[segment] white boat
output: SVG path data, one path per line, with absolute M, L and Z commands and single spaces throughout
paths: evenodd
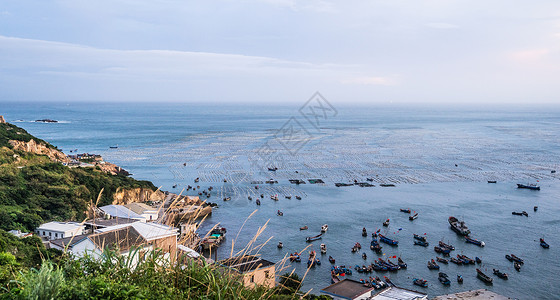
M 326 254 L 327 250 L 326 246 L 325 244 L 321 244 L 320 247 L 320 251 L 322 254 Z
M 328 230 L 328 226 L 329 225 L 326 224 L 322 225 L 321 230 L 321 232 L 326 232 Z

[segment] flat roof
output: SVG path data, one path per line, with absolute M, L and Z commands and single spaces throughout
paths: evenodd
M 149 213 L 157 213 L 157 209 L 143 203 L 133 202 L 134 203 L 130 203 L 123 205 L 132 211 L 138 214 Z
M 145 219 L 145 218 L 136 213 L 122 205 L 106 205 L 98 208 L 101 209 L 101 210 L 112 217 L 126 218 L 135 219 Z
M 44 230 L 53 231 L 64 232 L 72 230 L 75 230 L 86 227 L 83 225 L 81 225 L 75 222 L 60 222 L 52 221 L 54 222 L 49 222 L 41 225 L 36 229 L 39 230 Z
M 174 236 L 178 235 L 178 229 L 173 227 L 156 223 L 135 222 L 128 224 L 122 224 L 111 226 L 104 228 L 98 229 L 95 231 L 100 233 L 107 232 L 113 230 L 120 229 L 128 227 L 133 227 L 144 239 L 149 240 L 157 239 L 170 236 Z
M 107 219 L 101 218 L 95 218 L 97 219 L 87 220 L 84 224 L 92 226 L 101 227 L 107 227 L 122 224 L 128 224 L 140 221 L 136 219 L 122 218 Z
M 348 299 L 354 299 L 359 296 L 374 290 L 374 287 L 369 287 L 364 285 L 364 284 L 354 280 L 348 279 L 344 279 L 331 285 L 321 290 L 321 292 L 335 296 Z
M 235 257 L 226 259 L 218 262 L 220 265 L 234 269 L 241 273 L 245 273 L 251 271 L 275 265 L 275 263 L 269 261 L 253 255 L 244 255 L 246 256 Z
M 134 247 L 145 245 L 147 241 L 131 226 L 102 233 L 93 234 L 88 237 L 98 248 L 102 250 L 107 247 L 114 249 L 119 249 L 121 253 L 129 250 Z
M 408 300 L 427 299 L 427 294 L 416 291 L 411 290 L 397 287 L 390 287 L 381 291 L 374 296 L 371 300 Z

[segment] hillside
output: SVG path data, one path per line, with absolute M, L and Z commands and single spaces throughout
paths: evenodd
M 8 123 L 0 123 L 0 229 L 5 230 L 19 229 L 23 231 L 31 231 L 42 223 L 50 221 L 80 220 L 84 218 L 89 203 L 96 200 L 100 190 L 104 190 L 99 205 L 104 205 L 112 203 L 114 195 L 118 188 L 126 189 L 141 188 L 155 191 L 156 187 L 150 181 L 139 181 L 121 174 L 113 175 L 103 171 L 99 168 L 83 167 L 70 168 L 62 164 L 66 157 L 52 145 L 31 135 L 23 129 Z

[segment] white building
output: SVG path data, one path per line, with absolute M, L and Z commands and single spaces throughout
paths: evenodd
M 59 239 L 73 236 L 74 235 L 83 235 L 85 228 L 85 226 L 75 222 L 53 222 L 55 221 L 43 224 L 35 230 L 38 236 L 43 237 L 49 240 L 55 239 Z
M 150 206 L 143 203 L 129 203 L 125 205 L 124 206 L 132 211 L 137 214 L 143 217 L 148 221 L 154 221 L 158 219 L 158 210 Z
M 105 205 L 107 206 L 100 207 L 98 208 L 102 211 L 103 211 L 108 218 L 120 218 L 133 219 L 138 220 L 144 222 L 146 221 L 146 218 L 138 214 L 124 206 L 120 205 Z

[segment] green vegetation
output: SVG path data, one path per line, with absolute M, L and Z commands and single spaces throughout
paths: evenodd
M 91 200 L 97 199 L 98 193 L 104 189 L 99 205 L 111 204 L 114 194 L 118 188 L 143 188 L 156 189 L 152 183 L 147 181 L 140 181 L 121 175 L 111 175 L 94 168 L 70 168 L 59 163 L 51 161 L 47 156 L 13 150 L 7 141 L 14 139 L 25 141 L 32 139 L 47 145 L 50 145 L 43 141 L 35 138 L 22 129 L 10 124 L 0 124 L 0 229 L 6 230 L 19 229 L 23 231 L 32 231 L 42 223 L 54 220 L 62 221 L 69 220 L 76 220 L 80 221 L 85 218 L 85 213 Z

